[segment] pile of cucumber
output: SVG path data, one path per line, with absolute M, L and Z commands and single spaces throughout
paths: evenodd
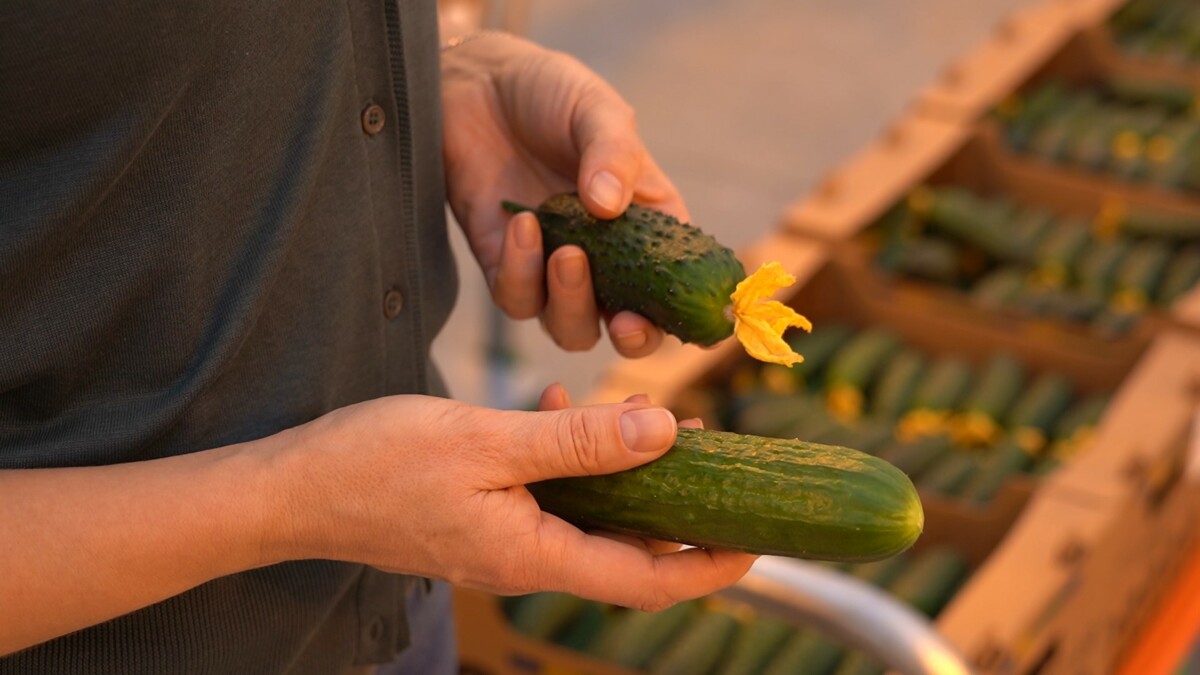
M 933 355 L 908 345 L 896 334 L 880 326 L 857 330 L 845 325 L 821 322 L 812 333 L 796 336 L 794 346 L 807 360 L 791 368 L 746 362 L 728 381 L 711 392 L 723 409 L 717 421 L 734 432 L 854 447 L 878 456 L 906 473 L 924 494 L 936 494 L 981 505 L 988 503 L 1008 480 L 1019 474 L 1043 475 L 1083 448 L 1108 403 L 1108 395 L 1079 392 L 1064 376 L 1051 372 L 1032 372 L 1008 355 L 998 354 L 978 364 L 954 355 Z
M 884 673 L 883 668 L 859 653 L 851 652 L 815 631 L 797 628 L 788 622 L 716 596 L 679 604 L 659 613 L 645 613 L 586 600 L 567 594 L 546 592 L 504 599 L 503 608 L 511 627 L 529 637 L 557 644 L 595 659 L 633 670 L 661 675 L 832 674 Z M 916 553 L 910 552 L 886 560 L 834 567 L 883 589 L 933 619 L 969 577 L 968 562 L 954 549 L 938 547 Z
M 1177 84 L 1111 75 L 1088 86 L 1073 86 L 1054 81 L 1043 83 L 999 106 L 996 113 L 1003 127 L 1005 140 L 1014 151 L 1055 164 L 1066 165 L 1121 180 L 1193 194 L 1200 190 L 1200 121 L 1194 113 L 1197 105 L 1195 90 Z
M 1180 64 L 1200 65 L 1200 5 L 1193 0 L 1131 0 L 1114 14 L 1108 23 L 1115 42 L 1122 51 L 1134 57 L 1158 59 Z
M 1200 281 L 1200 218 L 1170 217 L 1113 204 L 1088 218 L 1064 216 L 999 197 L 989 197 L 955 186 L 922 186 L 881 218 L 870 231 L 879 246 L 874 262 L 885 272 L 926 281 L 961 291 L 973 303 L 990 310 L 1010 311 L 1087 326 L 1098 336 L 1117 337 L 1128 332 L 1148 309 L 1169 306 Z

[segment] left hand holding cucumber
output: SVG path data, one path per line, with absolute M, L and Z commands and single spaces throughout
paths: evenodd
M 635 312 L 623 311 L 606 314 L 596 305 L 587 256 L 576 246 L 561 247 L 546 259 L 536 220 L 530 214 L 508 215 L 498 207 L 503 198 L 536 203 L 549 194 L 577 190 L 590 214 L 606 220 L 622 214 L 634 200 L 687 221 L 689 215 L 677 191 L 648 153 L 637 132 L 632 108 L 606 83 L 577 60 L 515 37 L 496 35 L 473 41 L 443 52 L 444 153 L 449 201 L 485 276 L 496 304 L 514 319 L 541 317 L 548 334 L 566 350 L 586 350 L 597 344 L 602 318 L 617 352 L 632 359 L 652 353 L 662 342 L 663 332 Z

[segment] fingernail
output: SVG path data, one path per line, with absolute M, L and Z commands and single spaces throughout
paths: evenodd
M 539 226 L 535 217 L 528 214 L 521 214 L 513 221 L 512 225 L 514 229 L 514 241 L 517 247 L 521 249 L 528 250 L 533 249 L 536 244 L 536 231 Z
M 617 178 L 611 173 L 607 171 L 601 171 L 594 175 L 588 186 L 588 195 L 599 205 L 611 211 L 620 211 L 622 205 L 623 189 Z
M 583 284 L 586 272 L 585 265 L 585 255 L 578 253 L 560 256 L 557 262 L 555 273 L 560 283 L 566 288 L 576 288 Z
M 614 336 L 617 343 L 620 348 L 628 350 L 634 350 L 643 347 L 647 341 L 647 334 L 643 331 L 634 331 Z
M 628 448 L 635 452 L 656 452 L 667 448 L 673 441 L 676 430 L 675 418 L 668 410 L 660 408 L 647 408 L 627 411 L 620 418 L 620 428 L 623 441 Z

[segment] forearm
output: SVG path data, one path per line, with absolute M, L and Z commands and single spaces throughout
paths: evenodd
M 277 436 L 259 441 L 159 460 L 100 467 L 0 471 L 0 632 L 0 654 L 9 653 L 140 608 L 175 595 L 218 577 L 274 562 L 273 538 L 284 508 L 272 466 L 278 459 L 285 437 Z

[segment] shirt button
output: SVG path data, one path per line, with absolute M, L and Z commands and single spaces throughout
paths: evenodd
M 375 643 L 379 642 L 383 636 L 384 630 L 384 620 L 380 617 L 375 617 L 370 623 L 368 627 L 368 632 L 367 636 L 370 642 Z
M 384 110 L 380 105 L 372 103 L 362 111 L 361 120 L 363 130 L 367 135 L 372 136 L 376 135 L 383 129 L 386 119 Z
M 403 295 L 398 289 L 391 289 L 384 295 L 384 312 L 386 317 L 390 320 L 395 319 L 400 313 L 403 307 Z

